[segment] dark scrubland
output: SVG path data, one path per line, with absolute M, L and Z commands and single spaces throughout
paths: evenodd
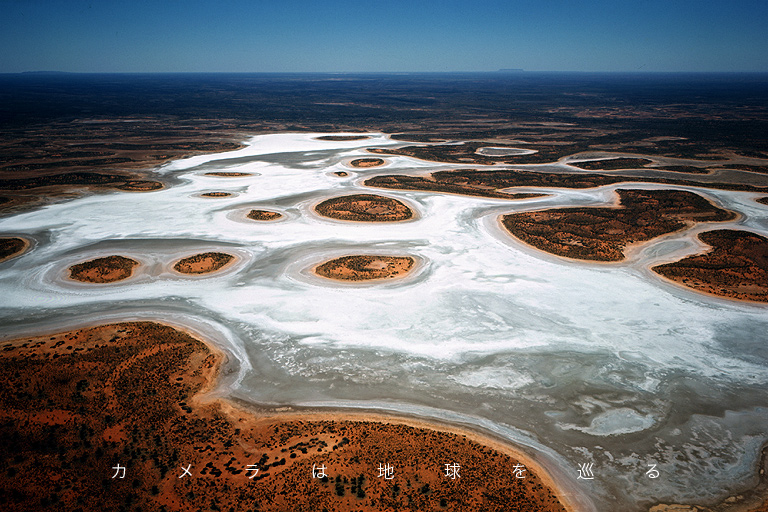
M 269 221 L 276 220 L 283 217 L 283 215 L 277 212 L 266 210 L 261 210 L 256 209 L 248 211 L 247 218 L 258 221 Z
M 315 211 L 320 215 L 340 220 L 362 222 L 393 222 L 407 220 L 413 217 L 413 212 L 408 206 L 396 199 L 372 194 L 355 194 L 328 199 L 315 206 Z
M 173 268 L 178 272 L 188 274 L 203 274 L 217 271 L 225 266 L 234 260 L 234 256 L 225 253 L 215 252 L 207 252 L 187 257 L 182 259 L 175 263 Z
M 111 256 L 99 258 L 74 265 L 70 267 L 70 278 L 78 281 L 92 283 L 109 283 L 123 280 L 131 277 L 135 266 L 140 265 L 136 260 L 122 256 L 115 255 Z
M 561 208 L 518 213 L 503 216 L 501 220 L 505 228 L 514 236 L 533 247 L 560 256 L 584 260 L 603 261 L 620 261 L 624 259 L 624 250 L 627 245 L 648 240 L 692 226 L 696 222 L 714 222 L 734 219 L 736 215 L 732 212 L 718 208 L 702 197 L 691 192 L 666 190 L 620 190 L 616 191 L 620 199 L 619 207 L 583 207 Z
M 415 263 L 414 258 L 410 257 L 387 256 L 381 255 L 354 255 L 345 256 L 331 260 L 320 265 L 315 269 L 316 273 L 326 278 L 353 281 L 375 280 L 399 277 L 409 272 Z
M 710 246 L 711 250 L 703 254 L 690 256 L 678 261 L 652 267 L 655 272 L 682 285 L 702 292 L 735 299 L 762 302 L 768 302 L 768 238 L 748 231 L 723 229 L 704 232 L 698 235 L 699 239 Z
M 27 247 L 27 243 L 23 239 L 12 237 L 7 238 L 0 238 L 0 262 L 10 258 L 23 251 Z
M 728 190 L 767 192 L 768 188 L 745 184 L 696 182 L 692 180 L 682 179 L 620 176 L 594 173 L 549 173 L 524 170 L 498 170 L 490 171 L 469 169 L 465 170 L 439 171 L 427 176 L 389 175 L 378 175 L 364 181 L 365 186 L 393 189 L 432 191 L 515 199 L 545 194 L 527 194 L 504 192 L 500 190 L 515 187 L 559 188 L 577 189 L 598 187 L 612 184 L 630 182 L 656 183 Z

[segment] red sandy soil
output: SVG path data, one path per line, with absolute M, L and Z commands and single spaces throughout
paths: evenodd
M 247 218 L 254 220 L 261 221 L 269 221 L 276 220 L 284 216 L 280 213 L 267 210 L 252 210 L 247 214 Z
M 700 233 L 697 238 L 711 246 L 711 250 L 703 254 L 691 256 L 678 261 L 653 267 L 655 272 L 681 285 L 706 293 L 740 300 L 768 302 L 768 239 L 752 232 L 733 230 L 716 230 Z
M 7 238 L 0 238 L 0 262 L 8 260 L 24 252 L 29 246 L 29 241 L 19 238 L 9 237 Z
M 347 172 L 342 171 L 341 171 L 334 172 L 335 175 L 341 177 L 345 177 L 349 175 Z
M 229 177 L 240 177 L 251 176 L 251 173 L 237 172 L 215 171 L 217 172 L 209 172 L 205 173 L 206 176 Z
M 382 159 L 378 158 L 361 158 L 350 161 L 351 166 L 359 168 L 366 168 L 377 167 L 382 165 L 386 162 Z
M 218 192 L 210 192 L 201 194 L 201 197 L 212 198 L 217 198 L 228 197 L 232 196 L 232 194 L 227 192 L 220 192 L 216 191 Z
M 332 279 L 347 281 L 376 280 L 402 277 L 411 270 L 416 261 L 411 257 L 402 257 L 375 255 L 352 255 L 334 259 L 322 264 L 315 268 L 315 272 L 320 276 Z
M 734 219 L 736 215 L 732 212 L 718 208 L 702 197 L 691 192 L 671 190 L 622 190 L 617 191 L 620 201 L 618 207 L 578 207 L 553 209 L 518 213 L 503 216 L 500 221 L 508 231 L 517 238 L 541 250 L 560 256 L 584 260 L 605 261 L 620 261 L 624 259 L 624 250 L 627 245 L 645 241 L 692 226 L 696 222 L 724 221 Z
M 390 222 L 406 220 L 412 218 L 413 213 L 407 205 L 393 198 L 370 194 L 357 194 L 332 198 L 324 201 L 315 206 L 315 210 L 319 215 L 341 220 L 365 222 Z
M 178 272 L 188 274 L 204 274 L 214 272 L 224 267 L 234 260 L 234 256 L 228 254 L 217 252 L 207 252 L 188 257 L 180 260 L 172 267 Z
M 352 135 L 348 136 L 322 136 L 316 137 L 317 140 L 332 141 L 349 141 L 364 140 L 370 138 L 370 137 L 362 135 Z
M 133 273 L 134 267 L 138 265 L 138 262 L 132 259 L 116 255 L 100 258 L 77 264 L 70 267 L 70 278 L 78 281 L 90 283 L 111 283 L 129 278 Z
M 532 460 L 497 449 L 498 442 L 480 443 L 477 435 L 433 429 L 419 423 L 381 417 L 369 421 L 336 415 L 321 416 L 296 412 L 289 416 L 264 416 L 228 401 L 208 398 L 224 356 L 184 332 L 151 322 L 130 322 L 3 342 L 0 356 L 0 480 L 0 503 L 4 510 L 156 510 L 363 511 L 566 511 L 551 489 L 552 483 Z M 392 480 L 379 477 L 379 464 L 390 464 L 394 471 Z M 459 478 L 446 478 L 445 464 L 459 464 Z M 326 479 L 312 477 L 312 467 L 325 466 Z M 516 478 L 513 468 L 518 463 L 525 465 L 524 478 Z M 125 477 L 120 479 L 118 466 L 125 468 Z M 182 476 L 186 467 L 192 475 Z M 255 464 L 258 474 L 248 468 Z

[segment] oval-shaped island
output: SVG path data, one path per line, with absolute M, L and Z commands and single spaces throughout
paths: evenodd
M 139 265 L 138 261 L 123 256 L 115 255 L 98 258 L 74 265 L 69 268 L 70 274 L 70 279 L 87 283 L 95 283 L 99 284 L 116 282 L 127 279 L 133 275 L 134 268 Z
M 329 279 L 348 281 L 381 280 L 402 277 L 413 269 L 415 262 L 414 257 L 402 256 L 374 255 L 350 255 L 333 259 L 318 266 L 313 270 L 316 274 Z
M 414 216 L 414 212 L 404 203 L 394 198 L 372 194 L 356 194 L 332 198 L 324 201 L 315 206 L 315 211 L 323 216 L 339 220 L 362 222 L 394 222 L 408 220 Z
M 179 273 L 188 274 L 205 274 L 215 272 L 223 268 L 232 262 L 236 258 L 232 255 L 218 252 L 206 252 L 187 257 L 180 260 L 174 264 L 173 269 Z

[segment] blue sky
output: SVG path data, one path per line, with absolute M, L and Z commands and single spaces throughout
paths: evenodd
M 694 1 L 690 0 L 640 1 L 519 0 L 478 2 L 401 0 L 251 1 L 142 0 L 103 2 L 40 0 L 0 0 L 0 72 L 47 70 L 82 72 L 352 72 L 411 71 L 494 71 L 500 68 L 521 68 L 531 71 L 768 71 L 768 0 Z

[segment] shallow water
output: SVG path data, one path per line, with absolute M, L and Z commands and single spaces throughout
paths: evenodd
M 179 184 L 151 193 L 101 193 L 0 219 L 0 233 L 26 234 L 36 244 L 31 252 L 0 265 L 0 323 L 4 337 L 117 318 L 158 318 L 189 326 L 230 350 L 236 359 L 219 393 L 259 403 L 383 408 L 471 423 L 540 451 L 546 463 L 601 509 L 637 509 L 654 502 L 715 500 L 754 483 L 758 448 L 768 437 L 768 308 L 708 297 L 667 284 L 647 269 L 651 264 L 701 250 L 694 233 L 712 227 L 741 227 L 765 234 L 768 230 L 768 210 L 746 192 L 697 191 L 744 216 L 736 222 L 696 226 L 695 230 L 665 236 L 637 250 L 629 262 L 611 265 L 566 261 L 527 247 L 508 236 L 497 223 L 500 214 L 536 208 L 613 203 L 615 186 L 586 190 L 552 190 L 549 197 L 512 201 L 390 190 L 378 191 L 407 203 L 418 213 L 412 221 L 387 224 L 347 223 L 317 216 L 312 206 L 331 196 L 361 191 L 361 179 L 378 173 L 427 172 L 447 166 L 401 157 L 387 157 L 387 168 L 354 169 L 347 162 L 365 155 L 364 147 L 397 144 L 379 133 L 364 141 L 317 141 L 314 133 L 255 136 L 242 151 L 177 160 L 160 169 Z M 364 252 L 417 256 L 421 265 L 406 279 L 359 285 L 337 284 L 307 272 L 315 265 L 337 256 Z M 89 285 L 67 280 L 67 268 L 74 263 L 119 252 L 144 264 L 134 277 L 119 284 Z M 238 262 L 210 276 L 181 276 L 170 269 L 182 256 L 214 250 L 237 254 Z M 253 222 L 244 217 L 253 208 L 271 209 L 286 216 L 277 222 Z M 579 463 L 594 462 L 595 480 L 578 480 Z M 213 170 L 248 172 L 253 176 L 226 178 L 204 175 Z M 206 191 L 232 191 L 236 196 L 214 199 L 198 197 Z M 657 464 L 659 479 L 645 476 L 650 464 Z

